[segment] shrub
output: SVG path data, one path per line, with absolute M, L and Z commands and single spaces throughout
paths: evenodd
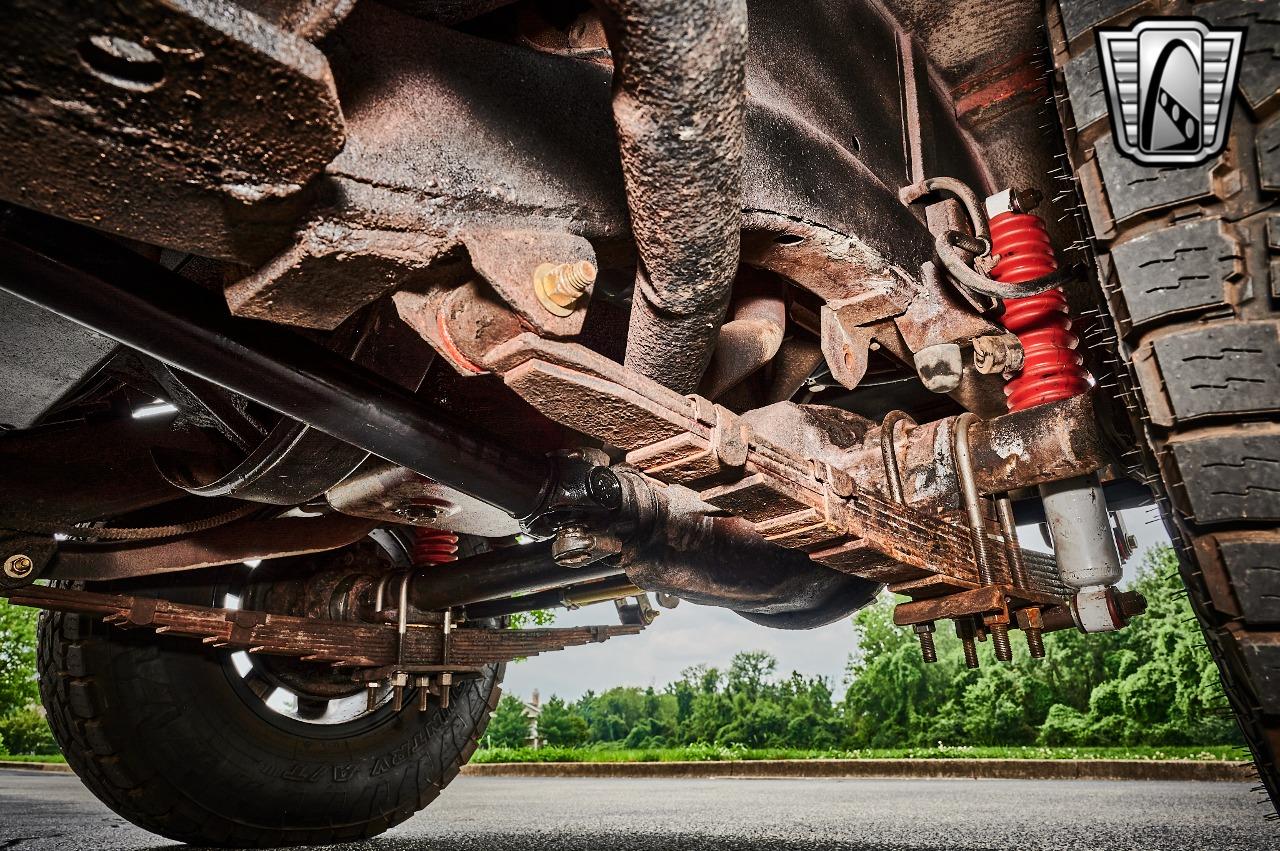
M 44 713 L 36 706 L 32 705 L 12 712 L 0 719 L 0 738 L 7 746 L 7 754 L 52 754 L 58 751 Z
M 1109 716 L 1121 715 L 1124 711 L 1119 682 L 1112 680 L 1101 683 L 1093 689 L 1089 702 L 1090 713 L 1096 720 Z
M 1071 707 L 1061 704 L 1054 704 L 1050 709 L 1047 717 L 1040 729 L 1038 739 L 1040 744 L 1052 746 L 1073 746 L 1081 744 L 1088 731 L 1088 720 L 1083 714 Z

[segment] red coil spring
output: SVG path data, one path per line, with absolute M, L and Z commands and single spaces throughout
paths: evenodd
M 1007 384 L 1005 390 L 1009 411 L 1016 411 L 1074 396 L 1087 391 L 1093 382 L 1077 349 L 1080 340 L 1073 334 L 1066 300 L 1059 287 L 1038 295 L 1004 301 L 1003 325 L 1018 336 L 1024 350 L 1024 363 L 1020 374 Z M 991 219 L 992 252 L 1000 258 L 990 276 L 1001 283 L 1015 284 L 1048 274 L 1057 269 L 1052 246 L 1042 219 L 1034 214 L 1004 212 Z
M 425 527 L 415 527 L 412 551 L 412 561 L 415 567 L 419 567 L 443 564 L 457 560 L 458 536 L 451 532 Z

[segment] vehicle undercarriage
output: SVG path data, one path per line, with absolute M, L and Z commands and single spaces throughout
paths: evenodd
M 0 414 L 0 587 L 11 602 L 40 607 L 43 698 L 66 758 L 100 798 L 136 823 L 174 838 L 218 844 L 328 842 L 377 834 L 426 805 L 474 751 L 508 660 L 641 633 L 657 613 L 649 599 L 726 607 L 767 628 L 808 629 L 848 617 L 886 588 L 900 596 L 894 622 L 915 631 L 927 662 L 953 631 L 972 666 L 980 640 L 1009 662 L 1014 639 L 1043 657 L 1045 632 L 1119 630 L 1145 603 L 1117 586 L 1125 540 L 1113 512 L 1158 501 L 1187 549 L 1187 584 L 1267 788 L 1273 792 L 1280 693 L 1266 675 L 1280 655 L 1276 618 L 1255 576 L 1277 547 L 1270 456 L 1280 395 L 1267 269 L 1274 269 L 1275 105 L 1266 71 L 1247 67 L 1232 142 L 1219 161 L 1157 180 L 1114 154 L 1101 113 L 1073 88 L 1094 22 L 1133 20 L 1145 4 L 1102 12 L 1083 2 L 840 2 L 440 0 L 144 0 L 99 6 L 19 0 L 4 10 L 0 122 L 0 358 L 6 366 Z M 510 614 L 614 600 L 621 624 L 510 630 Z M 1244 3 L 1216 2 L 1205 16 L 1255 15 L 1257 44 L 1276 30 Z M 1040 523 L 1056 555 L 1022 548 L 1016 527 Z M 262 779 L 202 796 L 194 791 L 222 773 Z

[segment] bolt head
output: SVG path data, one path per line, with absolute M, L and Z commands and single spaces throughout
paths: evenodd
M 34 568 L 34 562 L 30 557 L 24 554 L 16 554 L 9 557 L 5 560 L 3 569 L 6 576 L 13 579 L 22 579 L 30 575 Z
M 613 510 L 620 508 L 622 503 L 622 487 L 616 475 L 606 467 L 596 467 L 589 475 L 587 484 L 590 496 L 603 507 Z

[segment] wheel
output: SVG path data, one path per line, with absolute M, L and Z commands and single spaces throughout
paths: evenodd
M 148 630 L 122 631 L 86 617 L 44 612 L 38 630 L 41 696 L 54 734 L 68 762 L 90 790 L 117 813 L 142 828 L 182 842 L 223 846 L 269 846 L 334 843 L 369 838 L 404 820 L 431 802 L 471 756 L 498 702 L 504 665 L 489 666 L 481 677 L 455 682 L 447 711 L 436 702 L 420 714 L 412 690 L 397 714 L 385 689 L 370 713 L 364 688 L 340 672 L 298 661 L 213 650 L 192 639 L 158 636 Z M 217 582 L 187 583 L 154 595 L 182 601 L 227 604 L 237 592 L 226 573 Z M 351 559 L 349 552 L 324 556 Z
M 1273 803 L 1280 800 L 1280 680 L 1274 673 L 1280 666 L 1280 415 L 1280 213 L 1275 205 L 1280 183 L 1280 24 L 1265 14 L 1264 4 L 1232 0 L 1205 3 L 1061 1 L 1049 7 L 1049 29 L 1071 164 L 1093 236 L 1103 300 L 1115 325 L 1121 387 L 1133 412 L 1147 469 L 1162 489 L 1162 505 L 1182 555 L 1182 575 L 1228 697 Z M 1092 29 L 1097 24 L 1120 25 L 1154 14 L 1196 15 L 1212 25 L 1247 26 L 1247 41 L 1228 145 L 1222 156 L 1201 166 L 1171 169 L 1141 166 L 1119 155 L 1112 140 Z

